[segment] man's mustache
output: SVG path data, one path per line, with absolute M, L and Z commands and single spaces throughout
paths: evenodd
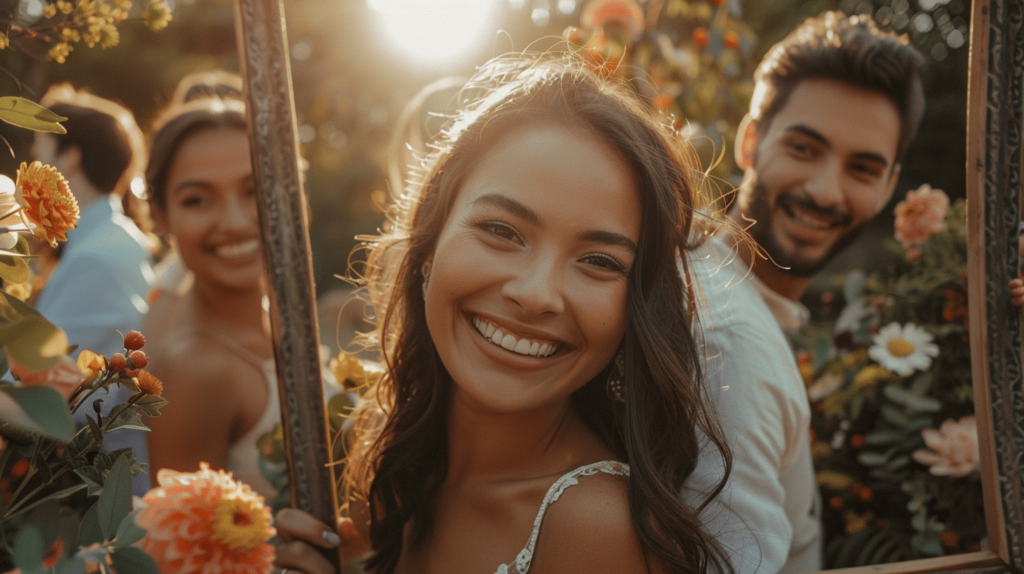
M 789 193 L 783 193 L 777 198 L 776 202 L 784 207 L 789 206 L 794 206 L 802 210 L 812 212 L 826 219 L 832 220 L 834 226 L 842 226 L 849 225 L 853 219 L 851 215 L 837 208 L 828 208 L 820 206 L 812 199 L 806 196 Z

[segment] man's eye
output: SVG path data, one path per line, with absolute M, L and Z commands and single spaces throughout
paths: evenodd
M 876 177 L 881 174 L 881 170 L 874 166 L 866 164 L 855 164 L 851 167 L 853 171 L 862 175 L 872 177 Z

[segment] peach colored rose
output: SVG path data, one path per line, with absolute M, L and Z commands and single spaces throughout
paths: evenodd
M 930 235 L 945 228 L 945 219 L 949 206 L 949 198 L 942 190 L 934 189 L 927 183 L 915 190 L 908 192 L 906 199 L 898 204 L 895 210 L 895 236 L 906 249 L 924 243 Z
M 979 464 L 979 453 L 977 427 L 975 416 L 966 416 L 956 421 L 949 419 L 943 422 L 939 429 L 922 429 L 922 437 L 929 448 L 916 450 L 912 456 L 917 462 L 929 466 L 929 472 L 936 476 L 964 477 L 977 469 Z
M 85 379 L 85 375 L 78 366 L 74 360 L 66 356 L 61 358 L 57 365 L 47 371 L 33 372 L 27 370 L 9 357 L 10 371 L 16 377 L 26 386 L 45 385 L 56 389 L 67 400 Z

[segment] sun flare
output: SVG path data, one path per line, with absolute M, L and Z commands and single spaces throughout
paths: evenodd
M 367 0 L 368 7 L 376 15 L 377 25 L 385 32 L 388 44 L 417 66 L 441 68 L 460 64 L 475 47 L 482 45 L 495 30 L 497 8 L 496 0 Z

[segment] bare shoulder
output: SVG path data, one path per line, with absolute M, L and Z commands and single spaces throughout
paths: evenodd
M 574 573 L 655 573 L 663 571 L 645 554 L 633 524 L 628 499 L 628 477 L 597 472 L 597 474 L 577 477 L 578 483 L 567 488 L 548 509 L 543 521 L 530 574 L 543 574 L 555 572 Z

